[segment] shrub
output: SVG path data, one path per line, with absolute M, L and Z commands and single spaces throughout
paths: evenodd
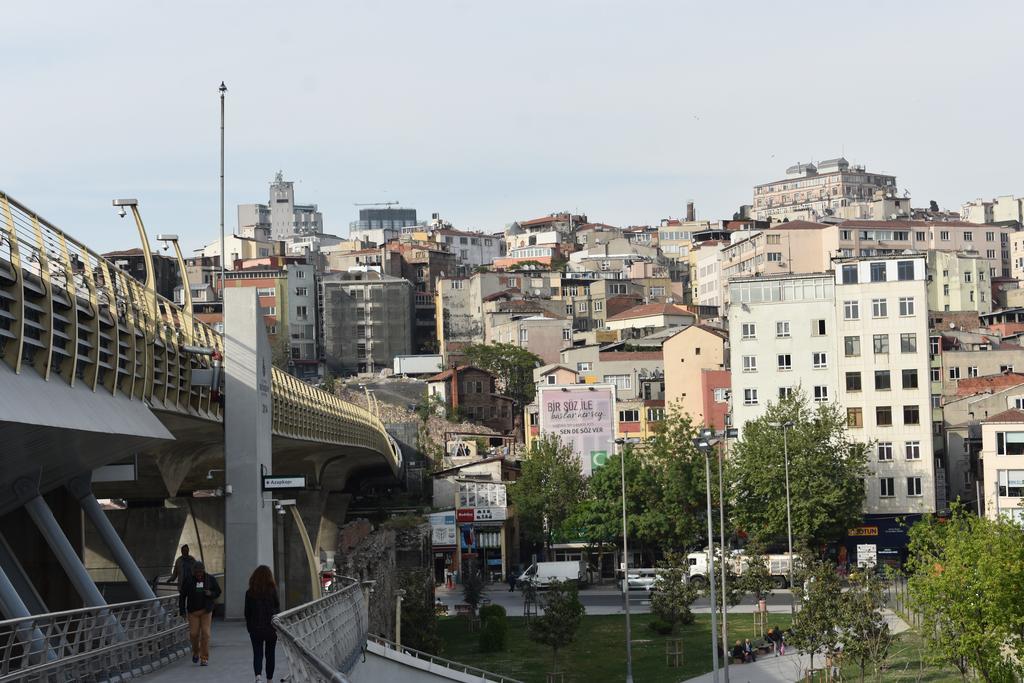
M 507 612 L 503 606 L 495 604 L 490 604 L 479 608 L 479 612 L 478 613 L 481 621 L 485 620 L 492 616 L 497 616 L 504 620 L 507 616 Z
M 480 608 L 479 613 L 481 621 L 481 628 L 479 638 L 479 645 L 481 652 L 495 652 L 504 650 L 507 642 L 508 623 L 505 609 L 499 605 L 488 605 Z
M 648 628 L 660 635 L 670 635 L 674 630 L 674 625 L 671 623 L 658 618 L 656 618 L 648 622 Z

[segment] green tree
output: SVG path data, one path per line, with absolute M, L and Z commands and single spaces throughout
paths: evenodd
M 657 577 L 651 599 L 651 611 L 661 621 L 668 625 L 674 633 L 679 625 L 686 625 L 694 622 L 691 606 L 700 593 L 696 586 L 688 580 L 688 564 L 686 554 L 670 551 L 663 562 L 659 563 L 661 570 Z
M 809 547 L 838 540 L 862 519 L 862 509 L 865 496 L 864 479 L 869 473 L 867 464 L 870 445 L 856 441 L 848 435 L 846 417 L 837 405 L 830 403 L 817 403 L 812 406 L 803 392 L 797 391 L 790 398 L 769 403 L 763 416 L 746 424 L 727 461 L 727 474 L 735 524 L 756 539 L 767 541 L 786 538 L 787 529 L 783 423 L 793 422 L 794 426 L 785 431 L 789 460 L 790 495 L 794 541 Z
M 321 388 L 331 394 L 336 394 L 337 390 L 337 377 L 329 371 L 325 376 L 323 381 L 321 384 Z
M 763 544 L 755 540 L 750 542 L 745 549 L 746 565 L 739 580 L 739 584 L 743 591 L 752 594 L 758 600 L 767 598 L 772 592 L 773 582 Z
M 531 543 L 541 543 L 550 548 L 552 533 L 563 529 L 566 521 L 572 515 L 583 498 L 586 487 L 578 457 L 570 446 L 562 442 L 557 436 L 547 435 L 535 440 L 523 461 L 519 478 L 509 486 L 509 495 L 516 510 L 523 539 Z
M 818 560 L 811 560 L 802 562 L 803 569 L 793 590 L 801 605 L 796 615 L 786 642 L 810 655 L 810 664 L 813 669 L 815 654 L 834 655 L 841 637 L 838 628 L 842 625 L 840 619 L 842 600 L 841 585 L 834 566 L 829 563 Z
M 882 612 L 885 605 L 882 580 L 873 569 L 853 571 L 849 578 L 849 589 L 844 593 L 840 609 L 840 626 L 843 636 L 843 658 L 853 663 L 858 668 L 860 681 L 864 681 L 869 670 L 876 680 L 881 680 L 883 667 L 887 660 L 894 637 Z
M 475 561 L 471 561 L 467 563 L 466 569 L 462 578 L 463 596 L 463 600 L 466 604 L 470 605 L 475 613 L 482 598 L 485 587 L 484 579 Z
M 983 681 L 1011 681 L 1024 674 L 1024 644 L 1024 536 L 1019 525 L 1004 517 L 997 520 L 975 517 L 956 505 L 949 520 L 944 522 L 928 517 L 910 528 L 908 583 L 911 605 L 922 617 L 921 632 L 931 655 L 954 665 L 965 676 L 972 671 Z
M 528 628 L 529 638 L 535 642 L 551 647 L 553 652 L 553 671 L 558 671 L 558 650 L 572 643 L 586 611 L 579 599 L 576 586 L 571 583 L 553 582 L 541 599 L 542 615 L 530 620 Z
M 401 617 L 403 645 L 436 655 L 441 652 L 443 642 L 437 631 L 437 619 L 433 595 L 433 576 L 429 570 L 411 570 L 402 574 L 400 585 L 406 592 L 403 600 Z
M 535 395 L 535 384 L 533 378 L 533 370 L 542 365 L 542 359 L 528 350 L 509 343 L 482 343 L 465 346 L 464 353 L 470 364 L 492 373 L 497 376 L 500 389 L 515 402 L 517 407 L 521 408 L 531 402 Z

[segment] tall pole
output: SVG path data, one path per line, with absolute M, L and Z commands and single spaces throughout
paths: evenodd
M 706 483 L 708 540 L 709 544 L 708 555 L 708 563 L 709 569 L 708 573 L 710 589 L 711 619 L 711 633 L 713 668 L 713 683 L 718 683 L 719 679 L 718 671 L 719 665 L 717 634 L 717 609 L 716 586 L 713 549 L 713 526 L 711 489 L 710 446 L 703 448 L 706 460 Z
M 220 97 L 220 296 L 222 303 L 224 299 L 223 295 L 225 284 L 225 263 L 226 259 L 225 230 L 224 171 L 225 161 L 225 96 L 227 89 L 223 81 L 219 87 Z
M 626 492 L 624 460 L 625 456 L 624 449 L 617 443 L 619 447 L 622 502 L 623 554 L 623 578 L 622 585 L 625 620 L 626 660 L 626 683 L 633 683 L 632 668 L 631 635 L 631 628 L 629 598 L 628 569 L 629 565 L 627 519 L 626 514 Z
M 724 497 L 723 474 L 723 456 L 720 441 L 718 452 L 718 459 L 720 530 L 720 548 L 723 555 L 720 568 L 721 578 L 722 635 L 723 650 L 728 647 L 727 612 L 727 571 L 726 548 L 724 528 Z M 723 677 L 724 683 L 729 683 L 729 656 L 724 656 L 723 661 Z
M 795 619 L 795 606 L 793 552 L 791 510 L 789 470 L 788 451 L 788 435 L 789 423 L 783 424 L 784 444 L 784 453 L 785 475 L 786 499 L 788 542 L 789 572 L 789 586 L 791 594 L 791 614 Z

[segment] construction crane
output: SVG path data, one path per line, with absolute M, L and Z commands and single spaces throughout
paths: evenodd
M 398 201 L 390 201 L 386 202 L 366 203 L 354 203 L 354 206 L 360 207 L 367 206 L 389 206 L 398 205 L 401 203 Z

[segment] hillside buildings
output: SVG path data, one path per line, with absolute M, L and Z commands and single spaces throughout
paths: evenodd
M 828 216 L 859 218 L 868 210 L 871 201 L 879 191 L 883 196 L 896 194 L 896 176 L 866 170 L 864 166 L 853 166 L 843 157 L 817 163 L 798 163 L 786 169 L 786 178 L 755 186 L 753 196 L 753 215 L 754 219 L 778 222 L 786 220 L 804 220 L 813 221 Z

